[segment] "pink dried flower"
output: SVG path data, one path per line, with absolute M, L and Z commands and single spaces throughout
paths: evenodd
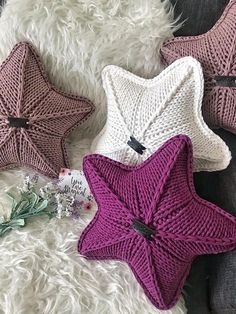
M 92 204 L 89 202 L 85 202 L 87 203 L 84 203 L 83 207 L 84 205 L 84 209 L 89 210 L 92 208 Z

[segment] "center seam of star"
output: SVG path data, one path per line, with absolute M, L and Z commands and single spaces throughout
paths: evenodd
M 146 149 L 146 147 L 141 144 L 135 137 L 131 136 L 130 135 L 130 140 L 128 140 L 127 145 L 129 146 L 135 151 L 139 154 L 142 155 Z
M 145 238 L 149 240 L 152 240 L 156 232 L 153 228 L 148 225 L 144 223 L 140 220 L 136 218 L 134 218 L 132 222 L 131 228 L 139 234 L 143 236 Z

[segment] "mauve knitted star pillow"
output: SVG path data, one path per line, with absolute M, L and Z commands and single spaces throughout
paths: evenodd
M 185 134 L 189 136 L 193 142 L 194 162 L 194 170 L 199 171 L 204 170 L 209 171 L 220 170 L 226 168 L 230 162 L 231 156 L 230 152 L 223 140 L 211 131 L 204 122 L 202 117 L 201 110 L 204 83 L 201 66 L 198 61 L 190 57 L 185 57 L 175 62 L 154 79 L 147 79 L 141 78 L 116 66 L 108 66 L 104 68 L 102 75 L 104 88 L 107 96 L 108 106 L 108 115 L 107 122 L 103 130 L 94 141 L 92 149 L 96 152 L 126 164 L 139 164 L 153 153 L 168 139 L 177 134 Z
M 199 36 L 177 37 L 166 41 L 162 47 L 161 52 L 163 63 L 167 65 L 171 64 L 175 60 L 185 56 L 193 56 L 201 62 L 203 69 L 205 80 L 205 93 L 203 101 L 203 115 L 207 123 L 213 128 L 223 128 L 231 132 L 236 133 L 236 0 L 231 0 L 227 6 L 223 14 L 214 27 L 204 34 Z
M 84 158 L 84 171 L 92 192 L 98 205 L 98 210 L 93 220 L 83 232 L 78 244 L 78 251 L 89 259 L 108 260 L 119 260 L 127 262 L 151 302 L 159 309 L 169 309 L 177 302 L 194 258 L 199 255 L 224 252 L 236 248 L 236 219 L 218 207 L 202 199 L 196 194 L 193 183 L 192 164 L 192 147 L 190 139 L 186 136 L 180 135 L 169 140 L 156 152 L 139 166 L 128 166 L 99 155 L 91 155 Z
M 20 43 L 15 46 L 7 59 L 3 63 L 0 68 L 0 169 L 12 168 L 18 165 L 25 165 L 31 167 L 45 175 L 52 177 L 58 177 L 61 168 L 69 168 L 68 158 L 65 147 L 65 138 L 71 130 L 78 126 L 88 118 L 94 110 L 93 104 L 86 98 L 69 95 L 59 91 L 49 83 L 47 79 L 38 56 L 33 47 L 27 43 Z

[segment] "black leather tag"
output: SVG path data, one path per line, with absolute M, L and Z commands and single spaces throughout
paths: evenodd
M 216 85 L 224 87 L 236 87 L 236 76 L 216 76 L 215 79 Z
M 134 219 L 133 221 L 132 228 L 137 232 L 147 239 L 150 240 L 151 240 L 153 235 L 155 234 L 155 230 L 154 230 L 139 220 L 138 219 Z
M 9 125 L 11 127 L 19 128 L 23 128 L 28 129 L 29 125 L 28 124 L 29 120 L 25 118 L 24 118 L 8 117 Z
M 133 137 L 131 136 L 129 141 L 127 143 L 131 148 L 141 155 L 142 155 L 144 151 L 146 148 L 141 144 Z

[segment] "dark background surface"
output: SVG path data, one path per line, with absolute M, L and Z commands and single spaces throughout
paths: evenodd
M 175 17 L 181 16 L 181 21 L 185 21 L 181 28 L 175 34 L 175 36 L 179 36 L 198 35 L 203 33 L 209 30 L 215 23 L 219 18 L 223 12 L 226 5 L 228 4 L 229 0 L 169 0 L 174 5 L 175 11 Z

